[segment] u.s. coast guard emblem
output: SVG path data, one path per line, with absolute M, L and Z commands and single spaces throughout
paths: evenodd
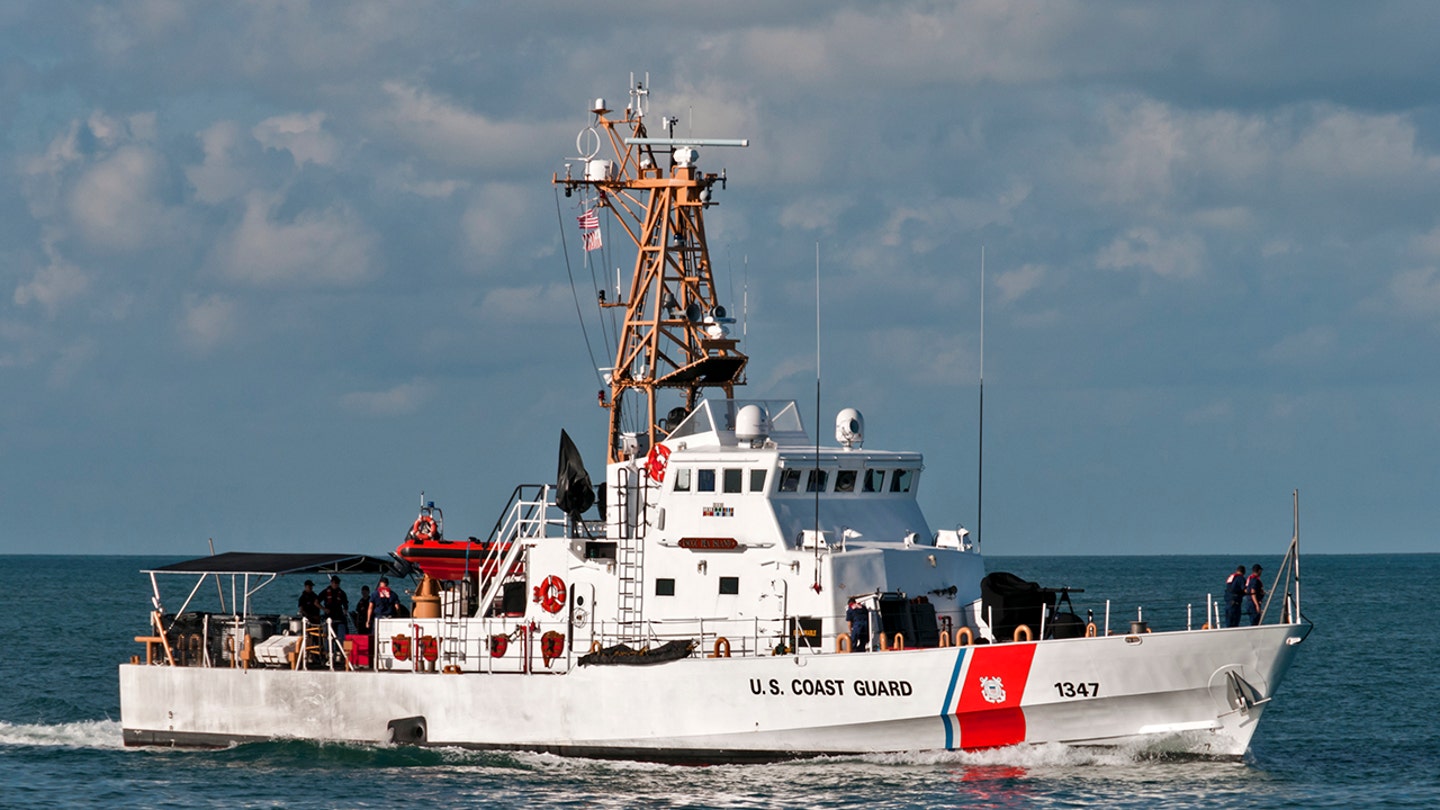
M 981 695 L 984 700 L 993 704 L 999 704 L 1005 702 L 1006 695 L 1001 678 L 997 676 L 993 677 L 981 676 L 979 680 L 981 687 Z

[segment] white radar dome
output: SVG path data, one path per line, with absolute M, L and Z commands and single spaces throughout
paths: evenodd
M 760 406 L 753 404 L 748 404 L 740 408 L 736 416 L 735 436 L 740 442 L 752 442 L 762 440 L 768 437 L 769 427 L 767 414 Z
M 863 443 L 864 425 L 864 418 L 856 408 L 844 408 L 837 414 L 835 426 L 835 439 L 847 449 L 861 447 Z

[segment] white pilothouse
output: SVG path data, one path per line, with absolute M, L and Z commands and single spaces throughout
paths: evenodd
M 604 484 L 596 493 L 573 444 L 563 434 L 557 484 L 519 486 L 488 538 L 448 541 L 429 503 L 393 559 L 356 555 L 220 555 L 153 570 L 154 604 L 144 655 L 120 667 L 122 722 L 126 744 L 207 745 L 286 737 L 368 743 L 398 742 L 690 761 L 730 761 L 878 751 L 988 748 L 1022 743 L 1153 744 L 1165 750 L 1220 756 L 1241 755 L 1307 628 L 1299 618 L 1298 541 L 1293 542 L 1266 609 L 1273 622 L 1222 630 L 1208 606 L 1200 629 L 1164 629 L 1078 616 L 1035 584 L 987 575 L 964 529 L 934 531 L 916 503 L 923 456 L 865 447 L 863 417 L 851 408 L 837 414 L 833 444 L 821 445 L 793 401 L 735 399 L 746 365 L 714 286 L 702 217 L 724 175 L 699 170 L 699 149 L 746 142 L 647 136 L 645 88 L 632 82 L 631 103 L 617 119 L 600 99 L 577 145 L 585 152 L 555 183 L 582 202 L 586 249 L 598 247 L 599 212 L 613 217 L 637 248 L 629 292 L 599 305 L 624 312 L 616 356 L 599 399 L 611 415 Z M 377 575 L 397 565 L 422 574 L 409 616 L 377 619 L 370 633 L 345 636 L 332 625 L 263 612 L 253 595 L 278 575 L 333 572 Z M 867 651 L 852 650 L 845 615 L 853 597 L 868 616 Z M 193 588 L 173 610 L 160 583 L 183 577 Z M 202 611 L 199 602 L 210 578 L 221 587 L 221 605 Z M 607 140 L 614 158 L 596 156 Z

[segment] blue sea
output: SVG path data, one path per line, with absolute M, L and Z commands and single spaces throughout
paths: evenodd
M 1303 561 L 1303 609 L 1315 625 L 1242 763 L 1155 758 L 1140 751 L 1075 751 L 1057 747 L 1007 749 L 976 754 L 940 753 L 840 757 L 767 765 L 692 767 L 557 758 L 543 755 L 285 742 L 249 744 L 212 752 L 122 748 L 115 665 L 141 650 L 132 637 L 145 631 L 150 583 L 137 572 L 169 558 L 0 556 L 0 592 L 7 594 L 0 622 L 0 807 L 342 808 L 357 807 L 813 807 L 1414 808 L 1440 808 L 1440 676 L 1431 610 L 1435 607 L 1440 555 L 1310 556 Z M 1112 600 L 1112 627 L 1132 618 L 1137 605 L 1156 629 L 1172 629 L 1203 620 L 1205 593 L 1219 593 L 1224 577 L 1240 561 L 1278 570 L 1278 557 L 990 557 L 986 565 L 1050 585 L 1083 588 L 1076 606 L 1103 615 L 1105 597 Z

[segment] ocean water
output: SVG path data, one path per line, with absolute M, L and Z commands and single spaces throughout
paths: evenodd
M 1440 581 L 1440 555 L 1310 556 L 1303 561 L 1303 608 L 1315 625 L 1242 763 L 1156 758 L 1141 750 L 1078 751 L 1055 747 L 1005 749 L 976 754 L 942 753 L 839 757 L 766 765 L 691 767 L 570 759 L 542 755 L 284 742 L 247 744 L 213 752 L 122 748 L 115 665 L 141 650 L 131 639 L 146 630 L 149 584 L 137 571 L 169 559 L 130 557 L 0 556 L 0 591 L 6 594 L 0 630 L 0 807 L 330 808 L 335 807 L 851 807 L 1159 807 L 1440 808 L 1440 668 L 1435 659 L 1432 582 Z M 1104 599 L 1110 597 L 1112 627 L 1128 622 L 1138 604 L 1156 629 L 1174 628 L 1203 621 L 1205 592 L 1219 593 L 1224 576 L 1240 561 L 1229 557 L 1134 557 L 990 558 L 986 565 L 1050 585 L 1084 588 L 1075 605 L 1103 619 Z M 1277 570 L 1278 557 L 1243 559 Z

